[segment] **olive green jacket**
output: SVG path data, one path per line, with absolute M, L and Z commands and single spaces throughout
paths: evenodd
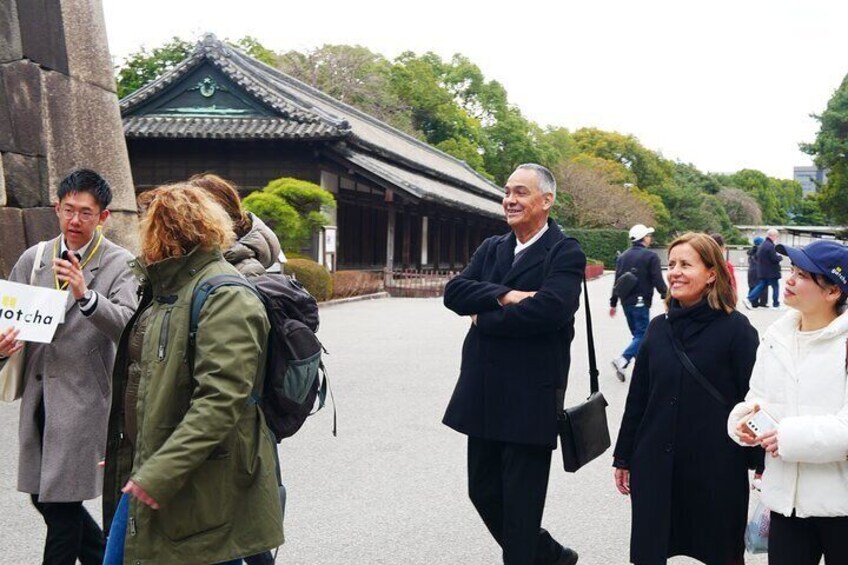
M 144 288 L 141 306 L 121 338 L 113 378 L 113 392 L 107 446 L 104 494 L 104 523 L 109 526 L 123 486 L 129 478 L 141 487 L 161 506 L 157 511 L 131 498 L 125 546 L 125 564 L 181 565 L 218 563 L 259 553 L 283 543 L 282 518 L 275 471 L 274 444 L 259 408 L 248 400 L 252 389 L 263 372 L 269 324 L 263 305 L 249 289 L 235 286 L 223 287 L 208 297 L 200 314 L 195 346 L 189 343 L 190 302 L 194 288 L 203 280 L 219 274 L 238 274 L 217 252 L 197 250 L 184 257 L 166 260 L 144 267 L 139 259 L 129 262 Z M 134 449 L 124 434 L 124 397 L 128 373 L 127 337 L 140 312 L 152 309 L 143 341 L 137 407 L 137 435 Z

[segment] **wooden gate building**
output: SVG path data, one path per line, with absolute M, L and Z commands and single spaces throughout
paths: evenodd
M 236 182 L 244 194 L 263 187 L 272 179 L 289 176 L 313 182 L 334 194 L 339 206 L 331 216 L 337 227 L 337 252 L 332 267 L 340 269 L 425 268 L 455 269 L 465 265 L 474 249 L 485 237 L 506 231 L 501 205 L 501 189 L 460 161 L 257 60 L 208 34 L 188 58 L 157 80 L 121 100 L 121 114 L 137 193 L 163 183 L 183 180 L 196 173 L 213 172 Z M 314 250 L 317 258 L 328 259 L 321 241 Z

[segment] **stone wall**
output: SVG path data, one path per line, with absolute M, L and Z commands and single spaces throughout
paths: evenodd
M 123 132 L 100 0 L 0 0 L 0 207 L 0 276 L 5 277 L 22 251 L 40 240 L 54 237 L 58 232 L 58 223 L 52 208 L 59 182 L 72 169 L 82 167 L 94 169 L 107 179 L 113 189 L 112 216 L 106 225 L 107 236 L 134 251 L 137 247 L 137 223 L 134 190 Z

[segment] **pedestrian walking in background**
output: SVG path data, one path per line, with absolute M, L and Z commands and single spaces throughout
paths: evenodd
M 746 251 L 748 262 L 748 271 L 747 275 L 748 289 L 749 295 L 756 286 L 759 281 L 757 254 L 759 247 L 763 242 L 764 238 L 760 236 L 756 236 L 753 240 L 753 245 Z M 751 299 L 752 308 L 768 306 L 768 293 L 764 290 L 756 297 Z
M 233 245 L 223 253 L 225 259 L 243 275 L 248 278 L 265 274 L 266 270 L 278 264 L 278 258 L 282 256 L 279 240 L 272 230 L 265 225 L 257 216 L 243 208 L 237 189 L 233 184 L 217 175 L 208 173 L 191 177 L 189 183 L 206 191 L 227 213 L 232 221 L 235 237 Z M 273 565 L 275 560 L 271 550 L 244 558 L 246 565 Z M 279 483 L 283 484 L 278 461 L 276 461 Z
M 742 445 L 762 445 L 768 453 L 762 484 L 761 500 L 771 511 L 768 551 L 769 565 L 817 565 L 823 556 L 827 565 L 848 563 L 848 424 L 848 314 L 845 307 L 848 294 L 848 248 L 834 241 L 817 241 L 801 248 L 778 245 L 776 251 L 789 257 L 792 265 L 784 290 L 785 303 L 792 309 L 768 328 L 762 342 L 746 398 L 734 408 L 728 419 L 728 434 Z M 757 436 L 745 424 L 759 410 L 763 410 L 776 424 L 775 428 Z
M 745 316 L 735 310 L 735 297 L 721 249 L 709 235 L 688 233 L 673 241 L 669 249 L 667 313 L 652 320 L 637 356 L 624 413 L 614 453 L 615 483 L 618 491 L 631 497 L 632 515 L 630 562 L 642 565 L 663 564 L 671 556 L 686 555 L 710 565 L 743 564 L 744 540 L 748 506 L 750 453 L 726 439 L 727 418 L 733 405 L 745 397 L 758 343 L 757 333 Z
M 564 235 L 558 225 L 547 217 L 555 197 L 556 181 L 549 170 L 533 163 L 519 166 L 507 181 L 502 205 L 512 233 L 487 238 L 476 251 L 466 269 L 445 286 L 444 305 L 461 316 L 470 316 L 471 324 L 463 346 L 460 375 L 442 422 L 468 437 L 468 486 L 470 499 L 494 539 L 501 546 L 505 565 L 575 565 L 579 557 L 574 550 L 563 546 L 541 527 L 551 464 L 551 454 L 557 443 L 558 390 L 564 394 L 570 363 L 570 346 L 574 336 L 574 316 L 577 309 L 587 260 L 577 241 Z
M 137 284 L 127 264 L 131 254 L 105 237 L 101 231 L 110 216 L 111 189 L 106 180 L 93 170 L 81 169 L 68 174 L 59 184 L 55 208 L 61 232 L 57 238 L 27 249 L 15 265 L 10 275 L 10 281 L 69 291 L 64 322 L 57 327 L 52 344 L 29 343 L 25 350 L 24 390 L 20 408 L 18 490 L 30 494 L 33 503 L 44 519 L 47 529 L 43 558 L 45 564 L 73 565 L 79 559 L 83 565 L 100 565 L 104 550 L 103 533 L 81 502 L 99 497 L 102 491 L 102 472 L 99 466 L 106 448 L 106 424 L 108 416 L 111 379 L 108 371 L 114 361 L 118 337 L 135 309 Z M 17 330 L 0 332 L 0 367 L 22 344 L 16 342 Z M 35 264 L 38 246 L 42 249 L 39 263 Z
M 775 250 L 775 246 L 779 240 L 779 231 L 771 227 L 767 232 L 767 236 L 757 251 L 757 272 L 759 279 L 756 285 L 743 300 L 744 306 L 748 309 L 752 309 L 754 300 L 770 286 L 772 290 L 772 309 L 776 310 L 780 309 L 780 293 L 779 284 L 781 276 L 780 263 L 782 259 Z
M 612 361 L 618 380 L 624 382 L 626 376 L 625 370 L 637 353 L 650 320 L 650 308 L 652 303 L 654 288 L 663 298 L 668 290 L 662 276 L 659 257 L 648 249 L 652 242 L 654 229 L 641 224 L 635 224 L 629 231 L 631 247 L 616 259 L 615 279 L 610 300 L 610 317 L 615 317 L 617 304 L 620 299 L 632 338 L 630 343 L 621 354 Z
M 188 565 L 195 564 L 240 563 L 241 559 L 279 546 L 283 541 L 282 520 L 275 469 L 274 444 L 257 404 L 249 401 L 253 389 L 261 390 L 269 323 L 262 301 L 250 289 L 240 286 L 224 286 L 208 296 L 200 312 L 197 334 L 189 337 L 191 302 L 196 285 L 215 275 L 237 275 L 237 270 L 224 260 L 221 252 L 233 246 L 233 226 L 226 212 L 200 188 L 184 184 L 161 187 L 141 195 L 141 256 L 130 264 L 142 285 L 142 303 L 121 337 L 113 377 L 114 386 L 110 416 L 103 503 L 105 524 L 111 525 L 104 564 L 135 562 Z

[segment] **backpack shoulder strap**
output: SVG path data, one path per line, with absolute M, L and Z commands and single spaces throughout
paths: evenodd
M 199 321 L 200 313 L 207 298 L 219 288 L 225 286 L 240 286 L 248 288 L 258 295 L 261 301 L 261 297 L 253 286 L 244 278 L 238 275 L 216 275 L 201 281 L 195 288 L 192 295 L 190 318 L 189 335 L 192 346 L 196 337 Z
M 189 330 L 189 339 L 187 359 L 193 373 L 194 367 L 194 353 L 199 322 L 200 313 L 207 298 L 219 288 L 226 286 L 240 286 L 250 289 L 264 303 L 261 295 L 249 281 L 240 275 L 215 275 L 200 282 L 193 291 L 191 304 Z M 259 398 L 254 386 L 249 399 L 249 403 L 258 404 Z

